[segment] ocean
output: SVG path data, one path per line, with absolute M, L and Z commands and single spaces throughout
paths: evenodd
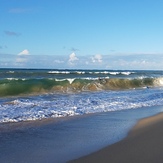
M 144 71 L 102 70 L 72 70 L 28 69 L 0 69 L 0 123 L 27 121 L 34 121 L 34 120 L 52 117 L 56 118 L 60 117 L 80 115 L 92 113 L 106 112 L 130 109 L 135 109 L 147 106 L 154 106 L 163 105 L 163 71 Z
M 0 148 L 3 149 L 0 153 L 0 162 L 65 162 L 69 160 L 77 158 L 95 151 L 108 145 L 116 142 L 124 138 L 133 125 L 140 119 L 146 117 L 159 113 L 163 111 L 163 71 L 113 70 L 67 70 L 45 69 L 0 69 L 0 125 L 4 127 L 10 124 L 18 124 L 22 122 L 40 122 L 37 120 L 52 119 L 50 118 L 59 119 L 63 117 L 70 117 L 71 120 L 64 120 L 59 123 L 53 124 L 47 124 L 25 129 L 21 128 L 7 133 L 0 132 Z

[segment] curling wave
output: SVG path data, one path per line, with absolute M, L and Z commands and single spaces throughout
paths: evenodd
M 83 78 L 76 79 L 78 78 L 57 79 L 47 78 L 49 79 L 23 79 L 13 78 L 10 78 L 6 79 L 0 80 L 0 96 L 2 97 L 7 96 L 31 94 L 38 94 L 49 93 L 60 92 L 64 93 L 77 92 L 89 91 L 110 90 L 118 90 L 131 89 L 142 88 L 147 87 L 145 88 L 152 87 L 158 87 L 163 85 L 163 78 L 138 78 L 134 79 L 124 78 Z

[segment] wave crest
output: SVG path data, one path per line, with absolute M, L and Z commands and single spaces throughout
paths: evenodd
M 149 87 L 163 86 L 163 78 L 139 78 L 135 79 L 111 78 L 90 78 L 82 79 L 69 78 L 65 79 L 15 79 L 17 80 L 11 79 L 5 79 L 0 81 L 0 95 L 1 97 L 6 96 L 32 94 L 48 93 L 61 92 L 65 93 L 76 92 L 89 91 L 110 90 L 118 90 L 131 89 Z

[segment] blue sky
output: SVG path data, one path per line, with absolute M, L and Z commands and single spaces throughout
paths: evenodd
M 163 1 L 161 0 L 11 0 L 0 0 L 0 67 L 3 68 L 9 67 L 14 68 L 76 68 L 95 69 L 163 69 L 163 20 Z

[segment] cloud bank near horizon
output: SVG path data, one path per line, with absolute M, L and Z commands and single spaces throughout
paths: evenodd
M 31 55 L 29 51 L 26 49 L 16 55 L 6 54 L 0 54 L 1 59 L 0 62 L 0 67 L 3 68 L 35 68 L 66 69 L 114 69 L 131 70 L 163 70 L 163 66 L 162 62 L 163 60 L 163 56 L 160 54 L 155 54 L 155 58 L 153 54 L 146 54 L 118 55 L 108 55 L 96 54 L 92 56 L 79 56 L 74 52 L 70 54 L 68 55 L 70 56 L 63 56 L 41 55 L 43 56 L 37 55 Z

